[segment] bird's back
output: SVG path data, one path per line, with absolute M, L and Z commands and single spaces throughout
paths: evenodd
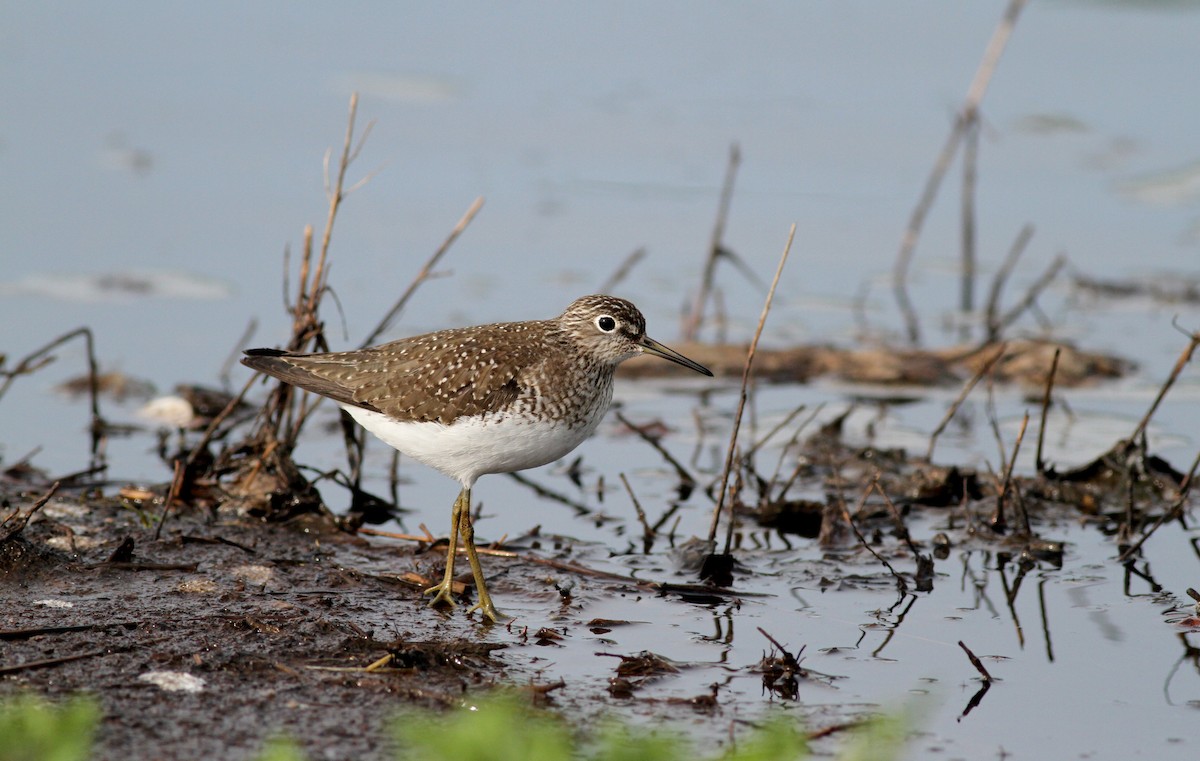
M 596 396 L 611 395 L 612 368 L 580 357 L 577 348 L 555 321 L 530 321 L 450 329 L 399 340 L 366 349 L 332 353 L 298 354 L 272 349 L 252 349 L 241 361 L 251 368 L 342 404 L 377 412 L 399 422 L 438 422 L 447 426 L 463 416 L 472 417 L 496 412 L 563 417 L 576 426 L 588 422 L 571 409 L 590 419 Z M 547 394 L 552 387 L 557 392 L 558 402 Z

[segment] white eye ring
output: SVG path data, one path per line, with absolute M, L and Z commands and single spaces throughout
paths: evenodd
M 600 331 L 607 333 L 613 332 L 617 327 L 617 321 L 609 315 L 600 315 L 595 320 L 595 324 Z

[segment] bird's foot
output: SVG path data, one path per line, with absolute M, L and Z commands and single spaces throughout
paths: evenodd
M 453 580 L 447 579 L 436 585 L 429 588 L 424 591 L 424 595 L 435 594 L 429 603 L 430 607 L 444 606 L 450 608 L 454 608 L 457 604 L 453 598 Z
M 483 598 L 468 611 L 468 615 L 478 610 L 487 622 L 495 624 L 511 620 L 514 618 L 497 610 L 489 598 Z

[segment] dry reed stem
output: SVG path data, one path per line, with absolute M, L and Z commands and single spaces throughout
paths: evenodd
M 327 351 L 328 345 L 324 337 L 324 326 L 319 317 L 320 303 L 328 292 L 329 252 L 332 234 L 341 204 L 350 190 L 361 186 L 361 181 L 348 190 L 344 183 L 349 166 L 359 155 L 371 128 L 369 123 L 355 143 L 354 135 L 358 98 L 355 92 L 350 98 L 346 130 L 336 174 L 331 183 L 328 164 L 333 151 L 327 151 L 324 160 L 325 188 L 329 203 L 328 212 L 319 250 L 314 256 L 314 227 L 306 225 L 303 232 L 303 245 L 294 302 L 289 303 L 288 269 L 290 265 L 290 251 L 285 248 L 284 279 L 284 307 L 292 319 L 291 334 L 285 348 L 292 352 Z M 294 464 L 290 458 L 305 422 L 319 403 L 319 398 L 310 399 L 312 395 L 298 392 L 286 383 L 276 382 L 269 398 L 259 414 L 257 423 L 247 439 L 254 453 L 244 466 L 243 476 L 252 479 L 271 459 L 277 464 Z M 194 474 L 190 472 L 198 454 L 236 404 L 235 399 L 209 427 L 203 439 L 176 471 L 156 533 L 160 533 L 171 504 Z M 240 395 L 239 400 L 257 378 L 256 373 Z
M 313 228 L 311 224 L 305 224 L 302 234 L 302 251 L 299 280 L 297 290 L 298 295 L 294 305 L 293 328 L 293 341 L 300 332 L 300 326 L 303 321 L 305 302 L 305 295 L 308 291 L 308 282 L 313 246 Z
M 643 541 L 647 553 L 652 546 L 655 536 L 655 532 L 648 522 L 644 511 L 625 474 L 622 472 L 619 477 L 634 507 L 638 519 L 643 528 Z
M 965 653 L 971 663 L 981 675 L 985 683 L 991 684 L 993 678 L 984 666 L 981 660 L 959 639 L 958 644 Z
M 251 318 L 240 336 L 234 344 L 218 372 L 218 379 L 221 384 L 222 389 L 228 391 L 231 386 L 232 369 L 239 364 L 239 359 L 242 353 L 242 348 L 248 345 L 257 331 L 258 323 L 257 318 Z
M 660 517 L 650 526 L 656 537 L 668 520 L 678 512 L 682 506 L 682 502 L 678 501 L 673 501 Z M 672 546 L 674 545 L 674 536 L 675 530 L 681 518 L 676 516 L 676 521 L 672 528 L 668 538 Z
M 1146 532 L 1124 551 L 1117 560 L 1118 563 L 1128 563 L 1152 535 L 1164 523 L 1169 520 L 1175 519 L 1183 514 L 1183 503 L 1188 502 L 1188 497 L 1195 479 L 1196 469 L 1200 468 L 1200 453 L 1197 453 L 1190 469 L 1180 488 L 1180 492 L 1172 503 L 1170 508 L 1166 509 Z
M 433 269 L 448 250 L 469 225 L 484 204 L 484 199 L 481 195 L 475 199 L 439 247 L 425 263 L 400 297 L 361 344 L 359 348 L 364 348 L 373 344 L 384 333 L 389 329 L 394 319 L 399 314 L 420 285 L 432 276 Z
M 789 666 L 793 668 L 800 669 L 799 662 L 797 657 L 790 654 L 787 649 L 765 630 L 761 627 L 755 627 L 782 655 L 782 660 Z M 797 652 L 797 656 L 803 652 L 804 648 L 803 646 Z
M 739 145 L 735 143 L 730 146 L 730 153 L 707 257 L 700 285 L 692 309 L 685 322 L 682 333 L 683 340 L 688 342 L 695 341 L 702 321 L 714 280 L 716 262 L 724 254 L 723 237 L 732 198 L 734 183 L 741 158 Z
M 899 572 L 869 544 L 855 523 L 842 493 L 842 478 L 838 475 L 836 493 L 842 516 L 863 547 L 878 561 L 885 567 L 894 578 L 897 584 L 898 590 L 902 595 L 906 594 L 908 587 L 907 582 Z M 861 512 L 874 488 L 874 483 L 870 483 L 863 491 L 856 506 L 855 513 Z
M 996 340 L 1004 330 L 1018 319 L 1020 315 L 1034 304 L 1037 298 L 1054 280 L 1067 262 L 1065 254 L 1058 254 L 1044 272 L 1030 286 L 1023 297 L 1009 310 L 1002 315 L 995 326 L 995 331 L 992 335 L 992 327 L 989 326 L 989 341 Z
M 779 423 L 774 426 L 748 450 L 747 457 L 752 457 L 776 435 L 785 427 L 789 424 L 802 412 L 807 409 L 807 405 L 802 403 L 795 408 L 784 417 Z
M 974 308 L 974 282 L 976 274 L 976 226 L 975 209 L 980 123 L 977 117 L 969 123 L 965 135 L 961 203 L 961 250 L 962 268 L 960 286 L 960 311 L 965 314 L 970 314 Z
M 1155 399 L 1128 439 L 1131 443 L 1144 434 L 1150 420 L 1166 395 L 1181 373 L 1185 365 L 1190 362 L 1197 346 L 1200 345 L 1200 331 L 1190 333 L 1189 342 L 1177 360 L 1170 374 L 1159 391 Z
M 164 500 L 162 513 L 157 524 L 154 535 L 155 541 L 159 539 L 167 515 L 173 502 L 181 493 L 187 475 L 195 465 L 200 453 L 206 449 L 218 428 L 241 403 L 258 376 L 256 372 L 244 385 L 239 393 L 231 399 L 221 411 L 212 420 L 199 441 L 193 446 L 185 460 L 175 460 L 173 477 L 167 494 Z
M 288 347 L 291 351 L 304 351 L 308 349 L 327 350 L 323 325 L 318 318 L 320 302 L 328 289 L 328 253 L 338 212 L 348 192 L 345 186 L 345 179 L 349 166 L 359 155 L 372 127 L 370 122 L 355 143 L 354 130 L 357 112 L 358 92 L 353 92 L 350 98 L 346 128 L 335 179 L 330 187 L 328 165 L 330 151 L 325 158 L 326 190 L 329 201 L 329 208 L 315 267 L 310 270 L 313 251 L 312 227 L 306 225 L 304 251 L 301 266 L 301 277 L 295 309 L 292 338 Z M 280 408 L 285 408 L 289 424 L 282 427 L 289 431 L 285 443 L 288 450 L 293 448 L 305 423 L 322 398 L 308 394 L 295 394 L 287 384 L 280 382 L 277 386 L 276 398 Z M 299 412 L 293 412 L 293 405 L 287 402 L 297 396 L 301 397 Z M 353 188 L 361 187 L 361 180 Z
M 988 375 L 996 364 L 1004 355 L 1007 348 L 1007 343 L 999 345 L 994 355 L 986 361 L 971 379 L 967 382 L 932 433 L 925 457 L 925 461 L 931 461 L 938 437 L 945 429 L 969 394 L 982 378 Z
M 988 299 L 984 310 L 986 333 L 985 342 L 993 336 L 998 336 L 1000 331 L 999 304 L 1003 289 L 1016 264 L 1028 245 L 1035 231 L 1035 227 L 1028 223 L 1022 227 L 993 278 L 990 286 Z
M 1155 531 L 1168 520 L 1177 518 L 1182 515 L 1182 507 L 1187 500 L 1198 468 L 1200 468 L 1200 452 L 1198 452 L 1180 488 L 1177 498 L 1168 509 L 1161 513 L 1152 526 L 1122 553 L 1118 559 L 1119 563 L 1128 563 Z
M 74 338 L 82 336 L 85 342 L 88 370 L 88 388 L 90 408 L 91 459 L 88 471 L 97 472 L 105 468 L 102 446 L 106 439 L 107 425 L 99 412 L 98 367 L 94 346 L 94 337 L 89 327 L 81 327 L 59 336 L 40 348 L 22 358 L 12 370 L 4 370 L 0 364 L 0 377 L 5 378 L 0 385 L 0 398 L 2 398 L 17 377 L 35 372 L 55 360 L 49 353 Z
M 1007 466 L 1007 449 L 1000 431 L 994 393 L 994 379 L 989 376 L 987 387 L 987 396 L 985 404 L 985 411 L 998 451 L 1000 469 L 1004 470 Z
M 33 515 L 35 513 L 47 504 L 57 491 L 60 486 L 60 481 L 55 481 L 45 493 L 35 501 L 33 505 L 22 516 L 18 510 L 8 516 L 0 523 L 0 527 L 6 527 L 4 535 L 0 537 L 0 545 L 21 533 Z M 10 520 L 14 520 L 12 526 L 6 526 Z
M 778 483 L 778 475 L 782 467 L 785 451 L 799 441 L 799 437 L 803 430 L 809 426 L 824 409 L 826 403 L 822 402 L 815 407 L 810 414 L 798 427 L 781 454 L 770 483 Z M 786 494 L 799 478 L 801 473 L 808 464 L 803 458 L 798 458 L 797 464 L 790 476 L 783 484 L 776 499 L 783 500 Z
M 647 252 L 644 247 L 639 247 L 628 255 L 626 258 L 600 287 L 598 293 L 604 294 L 609 293 L 620 283 L 625 279 L 635 266 L 645 258 Z
M 779 432 L 808 407 L 804 404 L 800 404 L 758 441 L 753 444 L 745 456 L 745 461 L 753 469 L 753 460 L 757 452 Z M 760 488 L 760 499 L 766 499 L 773 485 L 778 483 L 777 479 L 782 469 L 784 459 L 796 441 L 804 426 L 801 426 L 788 440 L 781 449 L 771 478 L 762 485 L 766 488 Z
M 1015 496 L 1015 503 L 1020 509 L 1022 519 L 1023 531 L 1022 536 L 1027 537 L 1033 537 L 1034 535 L 1029 514 L 1028 506 L 1026 502 L 1020 481 L 1013 481 L 1011 484 L 1012 491 Z
M 345 196 L 344 186 L 345 176 L 349 166 L 359 154 L 363 144 L 370 132 L 372 124 L 368 124 L 355 147 L 354 142 L 354 130 L 359 95 L 354 91 L 350 97 L 346 130 L 335 183 L 331 189 L 328 183 L 328 151 L 325 158 L 326 187 L 329 200 L 329 207 L 317 265 L 317 272 L 323 274 L 327 271 L 325 266 L 327 261 L 329 247 L 338 210 Z M 324 278 L 319 276 L 313 278 L 312 288 L 309 294 L 309 301 L 315 304 L 320 297 L 325 286 Z
M 996 27 L 990 40 L 948 137 L 927 180 L 920 198 L 912 213 L 896 257 L 893 276 L 893 292 L 906 324 L 909 342 L 914 345 L 920 343 L 920 328 L 916 313 L 907 292 L 907 277 L 914 249 L 926 217 L 936 198 L 942 180 L 970 123 L 978 118 L 978 110 L 1002 53 L 1014 28 L 1020 12 L 1028 0 L 1011 0 L 1003 17 Z
M 722 590 L 706 585 L 682 584 L 655 581 L 606 571 L 571 562 L 508 550 L 485 547 L 478 547 L 477 552 L 481 555 L 511 559 L 521 562 L 597 579 L 632 585 L 642 589 L 663 593 L 690 593 L 719 594 L 723 591 L 733 594 L 734 590 Z M 358 532 L 368 535 L 414 542 L 429 543 L 433 540 L 431 535 L 422 536 L 397 533 L 362 527 Z M 735 593 L 739 597 L 769 597 L 768 593 L 740 590 Z M 466 547 L 458 547 L 457 552 L 466 553 Z
M 1005 501 L 1012 485 L 1012 475 L 1017 457 L 1022 444 L 1029 420 L 1029 413 L 1025 412 L 1018 434 L 1014 444 L 1012 454 L 1007 463 L 997 499 L 997 512 L 994 524 L 998 526 L 1005 526 L 1004 511 Z M 1024 515 L 1024 528 L 1026 534 L 1031 533 L 1027 515 Z
M 107 646 L 102 648 L 64 656 L 37 660 L 14 664 L 0 665 L 0 676 L 18 673 L 24 671 L 53 666 L 94 657 L 105 656 L 129 651 L 134 649 L 135 645 L 126 645 L 122 646 Z M 165 637 L 148 643 L 140 642 L 135 646 L 140 649 L 152 644 L 164 641 Z
M 562 494 L 549 489 L 526 477 L 520 472 L 511 472 L 506 475 L 514 480 L 532 490 L 540 497 L 554 501 L 572 508 L 578 516 L 590 515 L 595 512 L 593 509 Z
M 743 373 L 738 406 L 732 429 L 730 441 L 725 460 L 719 493 L 708 536 L 708 541 L 714 541 L 718 523 L 726 500 L 726 491 L 736 448 L 739 430 L 747 399 L 747 389 L 759 340 L 769 313 L 774 294 L 791 249 L 797 226 L 793 223 L 766 298 L 754 336 L 750 345 Z M 725 545 L 724 554 L 728 554 L 732 540 L 733 520 L 731 503 L 728 530 Z
M 658 452 L 664 459 L 676 472 L 680 479 L 682 484 L 693 488 L 696 484 L 696 480 L 686 468 L 654 437 L 628 419 L 619 411 L 613 411 L 619 421 Z
M 885 490 L 880 482 L 880 473 L 875 473 L 872 482 L 872 487 L 882 498 L 889 509 L 895 521 L 897 529 L 909 550 L 915 558 L 920 558 L 921 554 L 912 539 L 909 531 L 899 510 Z
M 323 341 L 318 340 L 323 328 L 318 316 L 320 300 L 319 295 L 314 299 L 309 293 L 322 294 L 325 275 L 324 262 L 320 262 L 316 268 L 310 271 L 313 253 L 313 229 L 309 224 L 304 230 L 304 245 L 301 266 L 302 271 L 297 298 L 293 330 L 287 350 L 303 352 L 318 347 Z M 304 393 L 300 393 L 289 384 L 277 382 L 273 399 L 275 414 L 268 416 L 275 421 L 273 425 L 274 431 L 287 430 L 285 441 L 289 449 L 293 447 L 306 420 L 312 409 L 320 403 L 320 398 Z M 311 275 L 311 291 L 308 281 Z
M 1035 455 L 1035 472 L 1040 476 L 1044 475 L 1045 469 L 1043 454 L 1043 448 L 1047 417 L 1050 404 L 1053 387 L 1061 352 L 1061 347 L 1056 347 L 1048 375 L 1042 402 L 1040 422 Z

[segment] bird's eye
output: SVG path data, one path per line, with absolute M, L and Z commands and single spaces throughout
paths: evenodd
M 596 326 L 603 332 L 608 333 L 614 331 L 617 324 L 614 318 L 604 314 L 596 319 Z

